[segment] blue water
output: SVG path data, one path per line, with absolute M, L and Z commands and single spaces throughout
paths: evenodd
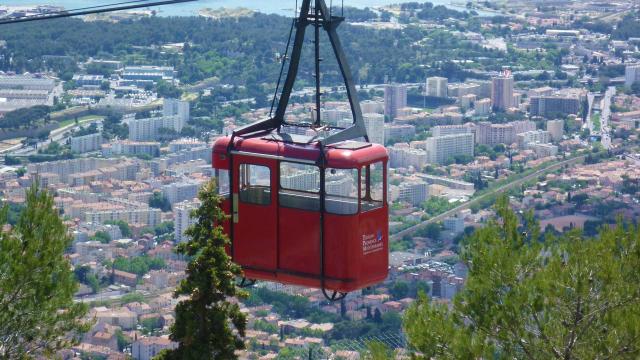
M 296 1 L 292 0 L 200 0 L 195 2 L 157 7 L 158 14 L 162 16 L 184 16 L 197 15 L 198 11 L 203 8 L 238 7 L 245 7 L 265 13 L 274 13 L 288 16 L 292 16 Z M 41 4 L 60 6 L 70 9 L 120 2 L 122 0 L 66 0 L 47 2 L 35 0 L 5 0 L 0 5 L 19 6 Z M 363 8 L 412 1 L 410 0 L 344 0 L 345 5 Z M 436 5 L 445 5 L 452 8 L 457 8 L 451 4 L 454 0 L 428 0 Z M 334 6 L 340 4 L 340 0 L 334 0 Z M 326 0 L 328 5 L 330 0 Z

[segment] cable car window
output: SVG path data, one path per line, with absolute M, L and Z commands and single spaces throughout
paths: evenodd
M 223 197 L 229 197 L 230 193 L 229 178 L 229 171 L 225 169 L 216 169 L 215 172 L 217 186 L 218 194 Z
M 319 189 L 320 185 L 320 172 L 318 167 L 311 165 L 288 162 L 283 162 L 280 162 L 280 179 L 279 202 L 280 206 L 313 211 L 320 211 Z
M 239 193 L 240 201 L 247 203 L 261 205 L 269 205 L 271 202 L 271 185 L 270 170 L 268 167 L 264 166 L 248 164 L 241 164 L 239 170 Z
M 361 202 L 363 211 L 367 211 L 379 208 L 383 206 L 384 196 L 384 166 L 382 162 L 378 162 L 364 167 L 361 170 Z
M 357 169 L 339 169 L 329 168 L 325 170 L 325 208 L 328 213 L 343 215 L 357 214 L 358 210 L 358 178 L 359 174 Z

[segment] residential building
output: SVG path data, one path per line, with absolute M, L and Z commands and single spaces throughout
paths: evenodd
M 474 135 L 470 133 L 465 134 L 449 135 L 426 138 L 426 147 L 430 163 L 443 164 L 453 159 L 457 156 L 468 156 L 473 157 L 474 153 Z
M 378 144 L 383 145 L 385 144 L 384 139 L 385 141 L 384 115 L 375 113 L 367 113 L 363 115 L 363 118 L 369 139 L 370 142 Z
M 130 224 L 141 224 L 154 227 L 161 223 L 161 212 L 159 209 L 151 208 L 145 208 L 137 209 L 133 209 L 87 212 L 85 215 L 85 221 L 97 224 L 103 224 L 108 221 L 115 221 L 122 220 Z
M 559 94 L 554 95 L 540 96 L 535 96 L 530 98 L 530 113 L 532 116 L 554 117 L 570 115 L 579 113 L 581 104 L 580 98 L 576 96 Z
M 411 125 L 402 125 L 384 124 L 384 139 L 386 142 L 393 141 L 399 141 L 408 140 L 414 137 L 416 132 L 415 131 L 415 126 Z
M 348 109 L 321 109 L 321 118 L 322 122 L 326 124 L 337 125 L 339 121 L 347 119 L 352 123 L 352 112 Z
M 428 198 L 428 186 L 425 182 L 419 181 L 414 181 L 412 182 L 403 182 L 398 186 L 399 194 L 398 200 L 401 201 L 406 202 L 414 206 L 418 206 Z
M 53 173 L 57 174 L 62 182 L 68 183 L 71 175 L 96 170 L 100 168 L 105 168 L 119 166 L 120 160 L 112 159 L 84 158 L 75 159 L 38 163 L 34 163 L 27 165 L 27 173 L 31 174 L 48 173 Z
M 139 338 L 132 344 L 131 355 L 135 360 L 151 360 L 163 350 L 168 349 L 176 349 L 179 343 L 173 342 L 166 337 L 143 337 Z
M 444 229 L 456 233 L 462 233 L 464 230 L 464 219 L 461 217 L 453 216 L 455 217 L 449 217 L 444 219 L 443 222 Z
M 447 93 L 448 79 L 443 77 L 430 77 L 426 79 L 426 95 L 436 97 L 447 97 Z
M 505 110 L 510 108 L 514 106 L 514 79 L 510 72 L 507 71 L 498 76 L 492 78 L 492 91 L 491 98 L 493 107 L 498 110 Z
M 408 147 L 410 146 L 405 143 L 400 143 L 388 148 L 390 160 L 388 165 L 393 168 L 404 168 L 413 167 L 416 169 L 421 169 L 428 163 L 428 154 L 425 150 Z
M 174 239 L 176 243 L 188 241 L 188 237 L 185 235 L 185 231 L 192 225 L 196 223 L 197 219 L 191 217 L 190 215 L 191 211 L 199 207 L 199 201 L 184 201 L 175 205 L 173 209 L 175 226 L 174 229 Z
M 166 185 L 162 187 L 162 191 L 164 195 L 172 205 L 186 200 L 192 200 L 196 198 L 201 185 L 201 183 L 199 182 L 188 180 L 176 182 Z
M 407 105 L 407 89 L 406 85 L 398 84 L 387 84 L 384 88 L 384 115 L 393 120 L 398 114 L 399 110 L 405 108 Z
M 111 144 L 111 154 L 116 155 L 130 155 L 135 156 L 140 155 L 144 155 L 152 157 L 158 157 L 160 154 L 160 142 L 148 142 L 125 140 L 119 140 L 121 141 L 116 141 Z
M 546 128 L 550 135 L 553 142 L 558 142 L 562 140 L 563 139 L 564 131 L 564 120 L 559 119 L 557 120 L 551 120 L 547 121 L 546 126 Z
M 182 124 L 186 124 L 189 120 L 190 116 L 190 106 L 189 102 L 175 99 L 165 98 L 163 101 L 163 112 L 164 116 L 177 116 L 182 120 Z
M 373 113 L 384 114 L 384 103 L 378 101 L 370 100 L 364 100 L 366 101 L 361 101 L 361 109 L 364 114 L 369 113 Z
M 515 131 L 513 125 L 509 124 L 494 124 L 487 122 L 478 122 L 476 129 L 476 142 L 479 144 L 494 146 L 498 144 L 512 144 L 515 140 Z
M 491 99 L 489 98 L 486 98 L 475 101 L 474 105 L 475 115 L 479 116 L 483 116 L 488 115 L 491 113 Z
M 206 147 L 207 143 L 203 141 L 193 138 L 182 138 L 169 142 L 169 152 L 174 153 L 179 152 L 184 150 L 188 150 L 196 148 Z
M 513 126 L 514 130 L 514 132 L 517 136 L 517 134 L 536 130 L 536 124 L 534 121 L 526 120 L 522 120 L 518 121 L 514 121 L 507 124 Z
M 469 126 L 465 125 L 439 125 L 437 126 L 433 126 L 431 129 L 432 136 L 435 137 L 450 135 L 467 134 L 473 132 L 473 128 Z
M 556 156 L 558 153 L 558 146 L 550 144 L 544 143 L 529 143 L 527 147 L 527 148 L 532 150 L 535 152 L 537 157 L 542 158 L 552 156 Z
M 632 84 L 636 82 L 640 81 L 640 63 L 636 63 L 632 64 L 626 65 L 625 70 L 625 86 L 630 88 Z
M 535 130 L 517 134 L 517 140 L 519 148 L 525 149 L 527 145 L 531 143 L 544 144 L 549 143 L 551 139 L 550 133 L 545 130 Z
M 136 119 L 128 119 L 129 133 L 129 139 L 135 141 L 151 141 L 156 140 L 159 136 L 162 128 L 173 130 L 179 134 L 182 130 L 186 122 L 182 116 L 178 115 L 171 116 L 163 116 L 150 118 Z
M 82 136 L 72 137 L 70 141 L 71 143 L 71 151 L 74 153 L 84 153 L 99 150 L 101 146 L 102 142 L 102 134 L 98 133 L 91 134 Z

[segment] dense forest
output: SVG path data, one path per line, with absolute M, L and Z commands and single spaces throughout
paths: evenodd
M 128 64 L 154 64 L 175 66 L 183 83 L 194 83 L 207 78 L 216 77 L 221 83 L 247 87 L 249 95 L 264 95 L 264 88 L 273 88 L 280 69 L 279 55 L 283 55 L 292 19 L 276 15 L 256 14 L 249 18 L 214 20 L 197 17 L 154 17 L 116 23 L 102 22 L 84 22 L 79 19 L 62 19 L 5 26 L 0 37 L 7 42 L 6 48 L 0 50 L 0 71 L 37 72 L 46 69 L 57 71 L 64 80 L 77 71 L 76 62 L 94 58 L 123 60 Z M 494 50 L 485 49 L 476 44 L 469 44 L 442 32 L 409 26 L 402 30 L 379 30 L 344 24 L 339 31 L 357 82 L 361 84 L 383 83 L 386 76 L 392 81 L 412 82 L 423 81 L 425 75 L 441 73 L 446 68 L 449 76 L 463 78 L 469 74 L 461 71 L 457 65 L 441 61 L 447 59 L 495 58 L 502 55 Z M 323 83 L 332 85 L 337 84 L 340 77 L 328 40 L 323 33 Z M 312 46 L 305 46 L 298 85 L 312 82 Z M 163 49 L 162 44 L 188 42 L 183 55 Z M 358 20 L 370 20 L 375 14 L 367 10 L 350 12 Z M 104 73 L 105 69 L 88 68 L 88 71 Z M 313 31 L 310 27 L 306 33 L 309 41 Z

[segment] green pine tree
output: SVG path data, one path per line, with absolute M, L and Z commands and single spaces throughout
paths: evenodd
M 217 194 L 215 184 L 213 180 L 203 186 L 199 194 L 201 206 L 192 212 L 192 217 L 197 218 L 197 223 L 186 231 L 191 240 L 178 246 L 177 252 L 187 256 L 191 259 L 186 270 L 187 276 L 176 289 L 174 296 L 188 295 L 188 299 L 180 302 L 176 307 L 176 320 L 171 329 L 170 339 L 179 343 L 178 349 L 162 352 L 156 359 L 162 360 L 175 359 L 185 360 L 236 359 L 235 351 L 244 348 L 244 338 L 246 318 L 237 304 L 229 302 L 230 298 L 247 296 L 236 287 L 236 277 L 242 273 L 240 267 L 233 263 L 224 248 L 231 243 L 220 225 L 226 216 L 220 207 L 221 199 Z
M 49 357 L 58 350 L 68 347 L 76 342 L 77 336 L 88 329 L 88 324 L 82 321 L 82 317 L 87 313 L 87 306 L 73 303 L 73 297 L 78 287 L 71 264 L 64 256 L 65 251 L 71 244 L 71 238 L 54 205 L 53 197 L 50 193 L 33 185 L 26 193 L 26 206 L 20 214 L 16 225 L 10 229 L 0 232 L 0 359 L 10 359 L 33 358 L 39 356 Z M 0 215 L 0 229 L 7 224 L 8 207 L 4 207 Z
M 640 355 L 640 241 L 640 228 L 620 222 L 614 229 L 603 228 L 597 238 L 587 238 L 576 230 L 557 236 L 540 238 L 539 227 L 530 214 L 525 217 L 526 228 L 520 227 L 518 218 L 509 208 L 507 199 L 503 197 L 495 204 L 500 219 L 473 233 L 461 256 L 469 267 L 469 275 L 464 289 L 455 297 L 452 309 L 431 303 L 424 295 L 404 314 L 404 325 L 409 343 L 425 359 L 637 359 Z

